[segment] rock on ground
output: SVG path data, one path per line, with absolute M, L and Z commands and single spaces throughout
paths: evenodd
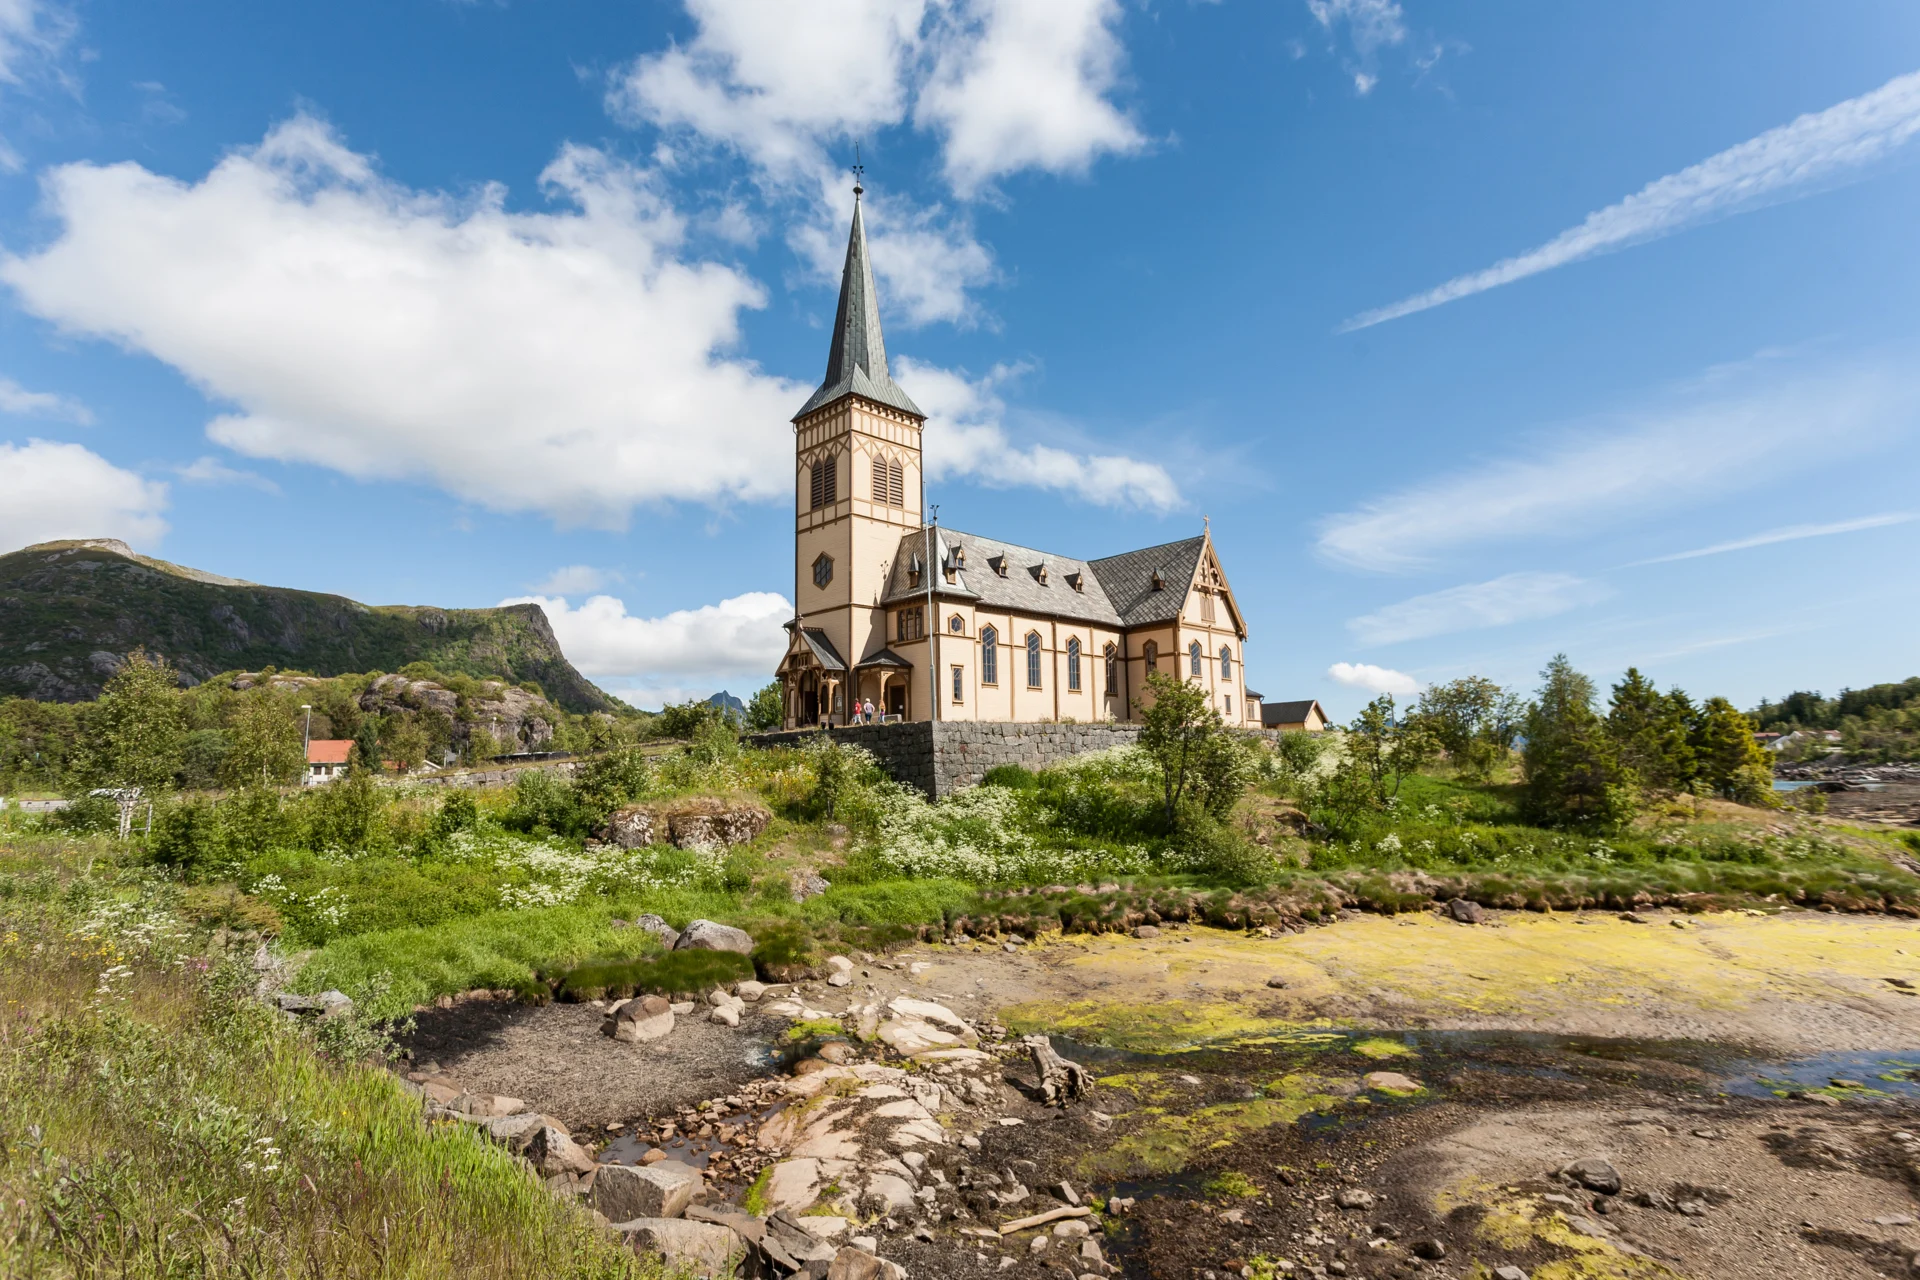
M 675 1218 L 640 1218 L 615 1224 L 613 1229 L 625 1236 L 636 1253 L 659 1253 L 672 1266 L 679 1266 L 708 1277 L 726 1276 L 732 1272 L 734 1258 L 742 1251 L 737 1236 L 727 1227 Z
M 661 996 L 647 995 L 624 1002 L 609 1013 L 603 1025 L 603 1033 L 622 1043 L 643 1043 L 661 1038 L 673 1031 L 674 1015 L 672 1005 Z
M 590 1195 L 591 1206 L 615 1223 L 635 1219 L 663 1219 L 680 1217 L 704 1184 L 701 1175 L 690 1167 L 668 1160 L 645 1166 L 599 1165 Z
M 675 950 L 705 950 L 730 951 L 745 955 L 751 954 L 755 945 L 754 939 L 743 930 L 704 919 L 691 920 L 674 945 Z

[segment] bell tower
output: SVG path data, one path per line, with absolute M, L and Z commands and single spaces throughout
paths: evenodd
M 793 419 L 796 453 L 795 614 L 788 656 L 779 670 L 787 691 L 788 727 L 822 722 L 845 723 L 860 661 L 886 644 L 885 611 L 879 608 L 890 564 L 904 535 L 922 528 L 922 412 L 890 376 L 860 206 L 863 188 L 856 180 L 854 209 L 825 379 Z

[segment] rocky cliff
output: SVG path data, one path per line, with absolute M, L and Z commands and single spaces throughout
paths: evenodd
M 397 669 L 422 660 L 444 671 L 538 684 L 554 703 L 574 713 L 612 709 L 616 704 L 568 662 L 542 610 L 536 603 L 483 609 L 364 605 L 345 597 L 253 584 L 138 555 L 118 540 L 99 539 L 40 544 L 0 557 L 0 693 L 54 702 L 93 699 L 129 651 L 138 646 L 165 656 L 191 684 L 220 673 L 274 666 L 325 675 Z

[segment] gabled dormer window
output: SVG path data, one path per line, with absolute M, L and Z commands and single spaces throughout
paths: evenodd
M 1006 577 L 1008 573 L 1008 560 L 1004 553 L 988 557 L 989 566 L 997 576 Z
M 1066 582 L 1076 592 L 1084 592 L 1084 575 L 1077 570 L 1067 575 Z
M 1031 571 L 1038 584 L 1042 586 L 1048 585 L 1048 569 L 1044 561 L 1032 567 Z
M 1153 571 L 1151 578 L 1151 590 L 1157 592 L 1164 589 L 1164 579 L 1160 571 L 1157 569 Z

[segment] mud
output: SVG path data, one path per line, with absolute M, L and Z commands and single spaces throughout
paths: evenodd
M 1108 936 L 1049 940 L 1025 947 L 926 945 L 867 966 L 854 989 L 803 988 L 805 1003 L 829 1011 L 903 991 L 1018 1031 L 1043 1030 L 1098 1078 L 1093 1096 L 1062 1110 L 1039 1104 L 1025 1059 L 1008 1057 L 998 1100 L 951 1120 L 980 1147 L 939 1157 L 958 1186 L 987 1173 L 1034 1190 L 1016 1207 L 972 1191 L 865 1225 L 912 1275 L 1042 1280 L 1107 1274 L 1188 1280 L 1414 1276 L 1483 1280 L 1510 1266 L 1534 1280 L 1845 1278 L 1904 1275 L 1920 1245 L 1920 997 L 1893 981 L 1920 983 L 1920 923 L 1792 911 L 1623 922 L 1613 915 L 1547 916 L 1495 913 L 1492 925 L 1365 917 L 1281 938 L 1177 928 L 1147 941 Z M 462 1006 L 425 1015 L 412 1044 L 475 1087 L 514 1094 L 579 1126 L 618 1122 L 627 1132 L 767 1074 L 785 1043 L 782 1026 L 763 1016 L 733 1030 L 688 1021 L 657 1046 L 619 1046 L 599 1035 L 597 1009 Z M 1077 1239 L 993 1231 L 1002 1222 L 1066 1203 L 1063 1181 L 1104 1210 L 1092 1219 L 1102 1261 L 1082 1259 Z M 1624 1185 L 1603 1195 L 1559 1174 L 1572 1160 L 1606 1158 Z M 635 1159 L 631 1140 L 602 1157 Z

